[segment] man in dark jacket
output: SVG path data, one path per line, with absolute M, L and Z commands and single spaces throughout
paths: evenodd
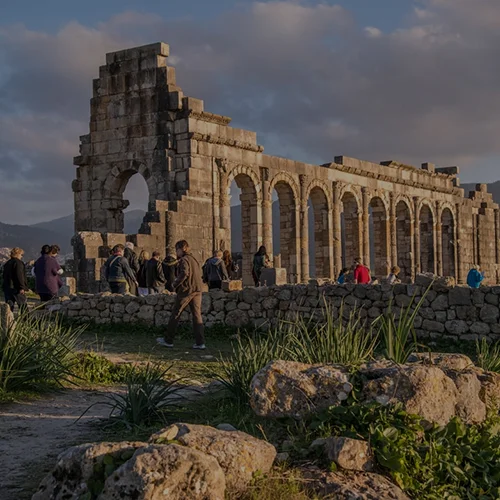
M 165 287 L 168 291 L 173 292 L 173 284 L 176 278 L 178 260 L 174 257 L 170 255 L 167 255 L 162 263 L 163 271 L 166 281 Z
M 21 248 L 16 247 L 11 250 L 10 259 L 4 264 L 3 271 L 3 289 L 6 303 L 7 303 L 12 311 L 14 311 L 15 304 L 17 303 L 21 312 L 25 309 L 27 300 L 26 293 L 28 290 L 26 275 L 25 265 L 22 259 L 24 252 Z
M 57 245 L 50 246 L 47 251 L 46 244 L 42 249 L 42 254 L 35 263 L 34 267 L 34 271 L 36 282 L 36 292 L 39 294 L 41 302 L 47 302 L 57 297 L 59 290 L 63 285 L 63 283 L 60 277 L 63 272 L 56 258 L 60 250 Z
M 105 264 L 104 269 L 105 277 L 109 284 L 112 293 L 121 294 L 126 294 L 128 287 L 128 282 L 130 281 L 134 283 L 137 288 L 137 281 L 127 260 L 124 256 L 124 245 L 118 244 L 113 248 L 111 257 L 109 257 Z
M 157 342 L 161 345 L 172 348 L 177 327 L 181 316 L 184 310 L 189 306 L 192 315 L 193 323 L 193 328 L 195 340 L 194 349 L 205 349 L 204 329 L 203 324 L 201 308 L 202 300 L 202 287 L 203 287 L 200 264 L 192 255 L 188 244 L 185 240 L 177 241 L 175 246 L 177 256 L 179 260 L 177 277 L 173 284 L 175 290 L 177 295 L 168 325 L 165 337 L 158 338 Z
M 128 262 L 130 267 L 132 270 L 135 277 L 135 281 L 130 281 L 128 283 L 131 295 L 138 295 L 138 287 L 134 284 L 137 280 L 139 271 L 140 269 L 140 265 L 136 254 L 134 250 L 134 244 L 131 242 L 125 242 L 124 256 Z
M 230 279 L 224 262 L 222 259 L 223 251 L 218 250 L 213 253 L 213 257 L 207 260 L 204 265 L 202 270 L 203 272 L 203 282 L 208 284 L 209 289 L 222 289 L 222 281 L 226 281 Z
M 156 294 L 163 293 L 165 286 L 166 280 L 163 271 L 162 263 L 160 259 L 160 255 L 159 251 L 153 251 L 152 258 L 148 261 L 146 269 L 146 280 L 149 294 Z

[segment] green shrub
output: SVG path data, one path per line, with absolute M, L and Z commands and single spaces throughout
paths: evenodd
M 0 391 L 7 392 L 15 391 L 38 390 L 68 381 L 76 362 L 74 348 L 78 338 L 83 331 L 83 327 L 78 328 L 64 327 L 58 320 L 54 320 L 45 316 L 26 313 L 18 317 L 8 333 L 0 338 Z
M 77 381 L 84 381 L 93 384 L 107 385 L 124 383 L 132 371 L 137 370 L 141 371 L 141 367 L 128 363 L 121 363 L 115 364 L 104 356 L 92 351 L 82 352 L 77 354 L 77 361 L 72 373 Z
M 290 357 L 297 361 L 310 364 L 323 363 L 333 363 L 354 366 L 361 364 L 371 358 L 378 339 L 371 332 L 361 314 L 361 309 L 353 309 L 345 319 L 343 304 L 339 309 L 338 320 L 334 319 L 332 307 L 325 301 L 323 306 L 324 320 L 305 320 L 302 316 L 298 316 L 296 321 L 287 325 L 288 335 L 290 342 Z
M 482 338 L 481 341 L 476 341 L 476 349 L 477 365 L 484 370 L 496 372 L 500 372 L 500 342 L 493 343 L 489 343 L 485 338 Z
M 454 418 L 445 426 L 434 426 L 427 428 L 422 427 L 420 417 L 408 414 L 399 407 L 383 407 L 375 404 L 332 407 L 316 419 L 311 426 L 318 436 L 341 435 L 368 440 L 372 447 L 378 465 L 391 476 L 394 481 L 414 498 L 434 500 L 441 499 L 498 499 L 500 494 L 500 421 L 499 417 L 491 418 L 481 426 L 466 426 L 458 418 Z
M 131 370 L 126 377 L 126 394 L 112 393 L 106 396 L 106 400 L 90 406 L 80 418 L 95 405 L 107 405 L 110 409 L 109 419 L 114 423 L 121 423 L 128 427 L 149 426 L 155 423 L 165 423 L 175 412 L 180 401 L 179 392 L 182 388 L 179 384 L 181 379 L 167 380 L 168 372 L 172 369 L 172 365 L 166 368 L 160 364 L 149 363 L 140 370 Z
M 412 298 L 408 306 L 402 308 L 397 319 L 390 303 L 386 313 L 382 315 L 374 321 L 374 326 L 378 327 L 378 332 L 384 347 L 384 354 L 386 358 L 400 364 L 405 364 L 410 355 L 417 350 L 418 344 L 414 325 L 415 319 L 424 301 L 427 294 L 427 290 L 414 308 L 413 306 L 415 297 Z

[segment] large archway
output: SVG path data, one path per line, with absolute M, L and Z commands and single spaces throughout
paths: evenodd
M 147 184 L 143 177 L 139 174 L 133 174 L 129 179 L 123 192 L 123 198 L 125 203 L 129 203 L 123 214 L 124 218 L 123 223 L 124 224 L 123 231 L 126 234 L 134 234 L 139 233 L 145 215 L 149 208 L 149 192 Z
M 239 261 L 243 281 L 245 285 L 249 285 L 253 284 L 252 275 L 251 271 L 252 267 L 253 255 L 257 250 L 261 243 L 260 234 L 260 219 L 259 206 L 260 200 L 258 199 L 256 185 L 251 177 L 244 173 L 236 172 L 234 176 L 230 181 L 231 183 L 229 187 L 230 192 L 229 197 L 239 195 L 240 204 L 231 206 L 231 251 L 235 259 Z
M 362 254 L 360 246 L 360 235 L 359 210 L 358 203 L 354 195 L 349 192 L 345 192 L 341 199 L 342 212 L 341 223 L 342 258 L 342 263 L 343 267 L 351 267 L 358 256 L 359 258 Z
M 456 269 L 455 262 L 455 250 L 454 227 L 454 220 L 452 212 L 449 208 L 444 208 L 442 212 L 441 219 L 442 256 L 443 276 L 455 276 Z
M 389 262 L 389 253 L 388 230 L 387 226 L 388 220 L 388 214 L 382 199 L 378 197 L 371 198 L 369 206 L 369 224 L 370 246 L 370 259 L 371 269 L 374 277 L 382 278 L 388 275 L 390 265 Z
M 288 282 L 295 283 L 298 281 L 299 266 L 300 244 L 298 237 L 297 212 L 298 206 L 294 191 L 289 183 L 285 180 L 280 180 L 274 184 L 273 205 L 273 250 L 275 255 L 280 255 L 281 259 L 281 267 L 286 269 Z
M 435 250 L 434 233 L 434 218 L 431 210 L 428 205 L 425 204 L 421 206 L 419 218 L 420 230 L 420 268 L 421 272 L 435 273 L 435 269 L 434 248 Z
M 313 250 L 314 266 L 310 266 L 311 272 L 311 277 L 322 278 L 330 278 L 331 272 L 329 230 L 329 208 L 327 196 L 324 190 L 318 186 L 314 186 L 309 193 L 309 205 L 312 212 L 313 230 L 309 232 L 314 234 Z
M 397 259 L 397 265 L 401 268 L 400 279 L 410 278 L 412 275 L 412 247 L 411 224 L 411 213 L 406 201 L 399 201 L 396 206 L 396 237 Z

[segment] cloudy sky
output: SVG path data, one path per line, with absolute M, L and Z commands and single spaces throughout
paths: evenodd
M 32 223 L 72 213 L 71 181 L 76 173 L 71 158 L 78 154 L 78 136 L 88 132 L 90 88 L 106 52 L 157 41 L 169 42 L 179 84 L 188 95 L 205 99 L 205 109 L 233 117 L 233 126 L 256 130 L 266 152 L 313 163 L 325 163 L 337 155 L 347 155 L 377 162 L 392 159 L 416 165 L 428 161 L 443 166 L 460 165 L 462 182 L 490 182 L 500 179 L 500 62 L 500 0 L 403 0 L 273 1 L 227 0 L 87 0 L 81 3 L 64 0 L 0 1 L 0 221 L 12 223 Z M 136 182 L 129 196 L 136 207 L 143 192 Z

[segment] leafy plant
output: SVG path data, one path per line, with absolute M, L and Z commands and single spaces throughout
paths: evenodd
M 264 335 L 256 333 L 247 337 L 238 337 L 236 345 L 233 345 L 233 352 L 231 358 L 221 358 L 219 369 L 214 375 L 233 395 L 239 401 L 243 403 L 247 403 L 249 398 L 251 380 L 257 372 L 273 360 L 282 359 L 288 359 L 287 349 L 286 351 L 287 335 L 276 330 Z
M 377 341 L 377 337 L 373 335 L 361 314 L 361 309 L 355 309 L 350 312 L 346 320 L 344 313 L 344 304 L 340 307 L 337 320 L 335 319 L 331 305 L 325 300 L 323 306 L 325 321 L 311 320 L 306 320 L 298 316 L 296 321 L 287 325 L 289 333 L 291 356 L 294 360 L 310 364 L 321 363 L 336 363 L 351 366 L 359 365 L 372 357 Z
M 68 381 L 76 362 L 74 350 L 78 337 L 84 331 L 84 327 L 75 328 L 63 326 L 58 320 L 54 320 L 44 315 L 38 315 L 30 313 L 21 314 L 6 334 L 0 338 L 0 391 L 8 392 L 26 390 L 39 390 L 55 384 L 62 385 L 63 382 Z
M 415 319 L 419 311 L 423 304 L 428 291 L 427 290 L 416 305 L 413 307 L 415 296 L 411 298 L 410 302 L 406 307 L 402 307 L 398 319 L 392 310 L 392 304 L 389 304 L 387 311 L 373 322 L 374 326 L 378 326 L 378 332 L 383 344 L 385 357 L 397 363 L 402 364 L 406 362 L 411 354 L 417 350 L 418 343 L 414 326 Z
M 484 338 L 482 338 L 481 341 L 476 341 L 476 349 L 477 365 L 484 370 L 496 372 L 500 372 L 500 342 L 492 343 L 491 344 Z
M 455 417 L 445 426 L 422 427 L 420 417 L 406 413 L 399 406 L 388 407 L 372 404 L 333 407 L 316 418 L 312 425 L 316 433 L 324 437 L 332 434 L 348 436 L 369 441 L 374 452 L 378 465 L 389 474 L 397 484 L 415 498 L 434 500 L 443 498 L 450 499 L 497 499 L 500 493 L 500 417 L 491 418 L 481 426 L 467 426 Z
M 159 364 L 148 363 L 142 370 L 133 370 L 126 376 L 126 394 L 115 393 L 109 394 L 106 401 L 96 403 L 88 408 L 80 418 L 95 405 L 105 405 L 111 408 L 109 418 L 112 422 L 125 424 L 128 428 L 145 425 L 147 426 L 159 422 L 165 423 L 175 411 L 181 398 L 179 392 L 183 388 L 179 384 L 182 379 L 167 380 L 168 373 L 172 368 L 172 364 L 166 368 Z

